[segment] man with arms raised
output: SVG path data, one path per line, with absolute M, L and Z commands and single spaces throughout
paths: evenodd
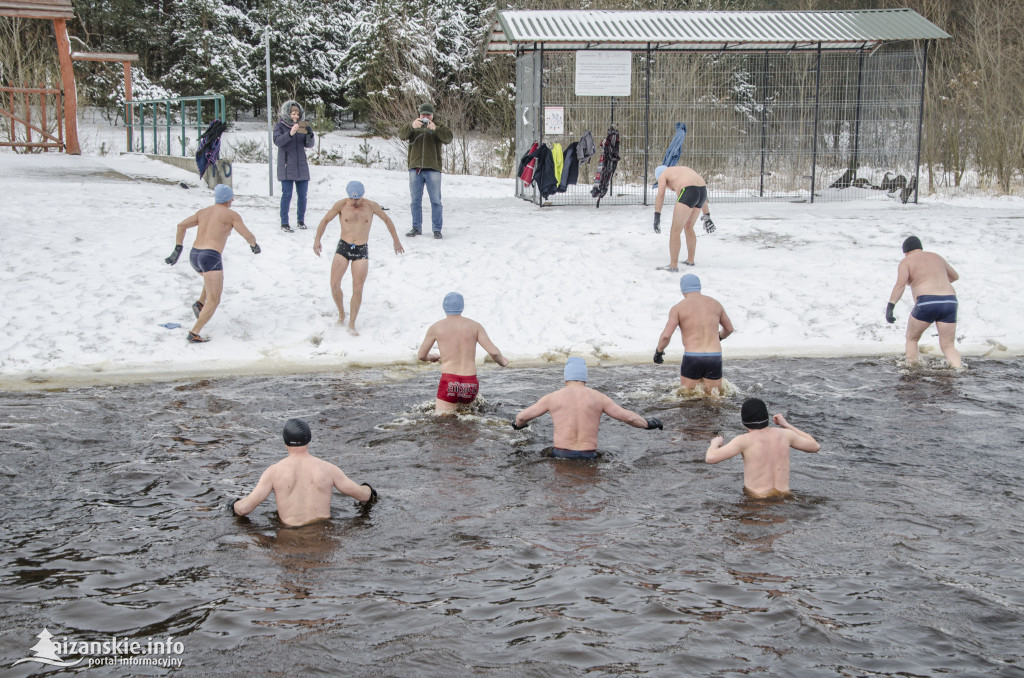
M 706 393 L 718 395 L 723 377 L 722 365 L 721 340 L 729 336 L 734 329 L 722 305 L 716 300 L 701 293 L 701 284 L 697 275 L 687 274 L 680 278 L 680 288 L 685 298 L 671 308 L 668 321 L 659 339 L 653 361 L 659 364 L 663 363 L 665 349 L 668 345 L 676 328 L 680 330 L 684 347 L 684 355 L 680 369 L 680 383 L 683 388 L 694 389 L 698 384 L 702 384 Z
M 358 335 L 355 325 L 356 318 L 360 309 L 364 285 L 368 271 L 368 237 L 374 214 L 383 220 L 393 239 L 394 250 L 397 255 L 405 252 L 398 238 L 394 224 L 378 203 L 364 198 L 364 187 L 359 181 L 351 181 L 346 188 L 348 198 L 337 201 L 320 222 L 316 231 L 313 251 L 319 258 L 322 250 L 321 239 L 330 220 L 337 216 L 341 224 L 341 235 L 332 264 L 330 280 L 331 292 L 339 314 L 338 324 L 343 323 L 346 316 L 341 282 L 351 263 L 352 271 L 352 292 L 348 328 L 349 334 Z
M 419 361 L 441 362 L 442 373 L 437 392 L 435 412 L 451 412 L 456 410 L 458 405 L 470 403 L 476 398 L 479 388 L 476 372 L 476 346 L 478 342 L 499 366 L 507 367 L 509 362 L 492 342 L 481 324 L 461 315 L 464 309 L 464 300 L 462 295 L 456 292 L 450 292 L 443 298 L 443 309 L 447 317 L 435 323 L 429 328 L 417 354 Z M 429 353 L 435 342 L 438 347 L 438 353 Z
M 893 324 L 896 319 L 893 313 L 895 305 L 903 294 L 908 284 L 911 288 L 915 301 L 908 323 L 906 334 L 906 359 L 911 364 L 917 363 L 919 356 L 919 341 L 925 330 L 934 322 L 938 331 L 940 347 L 951 367 L 961 368 L 961 357 L 955 346 L 955 339 L 958 303 L 952 283 L 958 280 L 958 274 L 942 257 L 934 253 L 923 251 L 921 241 L 915 236 L 910 236 L 903 243 L 904 259 L 899 263 L 897 280 L 886 309 L 886 321 Z
M 677 199 L 673 209 L 670 236 L 670 262 L 668 266 L 658 267 L 658 269 L 677 273 L 679 256 L 681 248 L 681 234 L 685 232 L 687 252 L 687 258 L 683 263 L 689 266 L 694 266 L 696 243 L 696 235 L 693 228 L 699 214 L 707 202 L 708 194 L 705 180 L 694 170 L 685 166 L 668 167 L 661 165 L 654 170 L 658 186 L 655 202 L 654 229 L 660 234 L 660 221 L 666 190 L 670 189 L 677 193 Z M 715 229 L 709 218 L 704 221 L 705 229 L 710 233 Z
M 564 370 L 564 388 L 544 396 L 536 403 L 518 413 L 511 424 L 517 430 L 527 427 L 529 421 L 550 412 L 554 426 L 554 449 L 552 455 L 556 457 L 593 459 L 597 456 L 598 434 L 602 413 L 638 428 L 651 429 L 663 429 L 662 422 L 656 418 L 647 419 L 618 405 L 609 397 L 586 386 L 588 373 L 585 361 L 579 357 L 569 357 Z
M 223 272 L 222 253 L 228 237 L 234 229 L 245 239 L 254 254 L 259 254 L 261 250 L 253 234 L 247 229 L 239 215 L 230 208 L 233 201 L 233 190 L 225 184 L 218 184 L 215 188 L 215 205 L 200 210 L 178 224 L 174 252 L 164 260 L 168 265 L 175 265 L 182 251 L 185 232 L 193 226 L 198 226 L 196 237 L 190 253 L 190 262 L 194 270 L 203 277 L 203 288 L 199 298 L 192 306 L 197 321 L 186 337 L 189 343 L 203 343 L 210 340 L 200 336 L 200 332 L 210 319 L 219 305 L 223 287 Z
M 748 432 L 735 438 L 723 446 L 723 436 L 713 438 L 706 452 L 706 463 L 714 464 L 741 454 L 743 458 L 744 480 L 744 492 L 756 498 L 784 496 L 789 494 L 790 448 L 815 454 L 821 447 L 813 437 L 788 423 L 781 414 L 774 415 L 773 420 L 779 428 L 769 428 L 769 417 L 766 404 L 761 399 L 751 398 L 742 403 L 741 419 Z
M 244 516 L 252 511 L 273 492 L 279 517 L 282 523 L 291 526 L 299 526 L 330 518 L 331 493 L 333 488 L 361 502 L 367 503 L 377 498 L 377 492 L 367 483 L 358 486 L 336 466 L 310 454 L 308 449 L 312 434 L 307 423 L 298 419 L 289 419 L 284 428 L 283 435 L 288 457 L 272 465 L 262 474 L 254 490 L 246 497 L 228 502 L 233 515 Z

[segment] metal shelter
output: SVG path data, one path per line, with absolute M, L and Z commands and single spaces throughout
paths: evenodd
M 653 169 L 661 163 L 679 122 L 686 123 L 686 135 L 678 162 L 693 167 L 707 179 L 712 200 L 836 200 L 891 195 L 916 201 L 928 49 L 931 41 L 951 37 L 911 9 L 795 12 L 645 11 L 564 11 L 528 10 L 499 12 L 487 45 L 487 53 L 516 55 L 516 152 L 521 158 L 535 142 L 564 148 L 590 130 L 598 145 L 612 125 L 620 134 L 620 159 L 605 204 L 648 204 L 653 201 Z M 590 191 L 597 158 L 581 166 L 578 183 L 542 199 L 535 187 L 517 181 L 516 195 L 541 204 L 594 204 Z

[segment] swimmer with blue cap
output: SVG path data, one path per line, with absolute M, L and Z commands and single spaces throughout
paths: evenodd
M 250 513 L 273 492 L 280 522 L 288 526 L 300 526 L 331 518 L 331 490 L 336 488 L 341 492 L 365 504 L 373 503 L 378 497 L 376 490 L 367 483 L 356 485 L 338 466 L 309 454 L 309 447 L 312 437 L 309 425 L 301 419 L 289 419 L 284 426 L 283 437 L 288 456 L 266 469 L 250 494 L 243 498 L 229 501 L 228 507 L 233 515 L 244 516 Z
M 546 413 L 550 413 L 554 427 L 554 446 L 552 457 L 592 459 L 597 456 L 598 434 L 601 418 L 604 414 L 638 428 L 649 430 L 663 428 L 662 422 L 656 418 L 645 418 L 634 412 L 624 409 L 607 396 L 587 386 L 588 371 L 585 359 L 578 357 L 569 357 L 563 371 L 565 387 L 544 396 L 534 404 L 518 413 L 512 422 L 513 429 L 520 430 L 527 427 L 528 422 Z
M 711 440 L 705 456 L 706 463 L 715 464 L 742 454 L 744 477 L 744 493 L 754 498 L 784 498 L 790 496 L 789 476 L 790 472 L 790 448 L 814 454 L 820 450 L 820 445 L 811 435 L 793 426 L 780 413 L 769 418 L 767 405 L 759 398 L 749 398 L 742 405 L 740 414 L 742 423 L 748 432 L 735 438 L 725 445 L 723 436 L 717 436 Z M 773 421 L 778 428 L 769 426 Z
M 660 233 L 661 214 L 665 198 L 666 190 L 672 190 L 678 195 L 673 209 L 669 248 L 670 252 L 670 264 L 656 268 L 671 272 L 678 272 L 679 258 L 681 247 L 681 235 L 685 232 L 687 251 L 687 258 L 682 263 L 690 267 L 695 265 L 696 234 L 693 227 L 699 215 L 703 212 L 703 223 L 706 233 L 715 232 L 715 227 L 710 217 L 706 182 L 697 172 L 688 167 L 659 165 L 654 172 L 658 189 L 655 200 L 654 227 L 655 233 Z
M 441 304 L 446 317 L 435 323 L 428 329 L 417 354 L 418 360 L 424 362 L 440 362 L 442 371 L 436 395 L 435 413 L 454 413 L 459 407 L 471 404 L 480 392 L 476 368 L 476 347 L 478 343 L 499 366 L 507 367 L 509 362 L 491 340 L 481 324 L 462 315 L 466 301 L 461 293 L 453 291 L 445 295 Z M 430 351 L 436 343 L 438 350 L 437 354 Z
M 222 253 L 228 238 L 233 230 L 246 240 L 254 254 L 259 254 L 261 250 L 253 234 L 247 229 L 238 213 L 231 209 L 234 196 L 232 188 L 224 184 L 217 184 L 214 189 L 214 205 L 200 210 L 177 225 L 176 244 L 172 254 L 163 260 L 169 265 L 176 264 L 183 249 L 184 235 L 189 228 L 198 227 L 195 240 L 190 253 L 190 263 L 195 271 L 203 277 L 203 286 L 199 299 L 191 305 L 196 321 L 186 338 L 189 343 L 204 343 L 210 340 L 199 334 L 209 321 L 219 304 L 223 289 L 223 264 Z
M 346 198 L 336 202 L 319 223 L 314 239 L 313 250 L 318 258 L 322 252 L 321 240 L 329 222 L 337 216 L 341 227 L 339 241 L 331 264 L 330 281 L 331 295 L 338 312 L 338 324 L 343 324 L 348 320 L 347 331 L 354 336 L 360 335 L 355 324 L 361 306 L 363 291 L 369 268 L 368 241 L 373 218 L 377 216 L 383 221 L 392 238 L 395 255 L 404 253 L 404 249 L 399 239 L 394 223 L 379 204 L 366 198 L 364 185 L 360 181 L 352 180 L 346 186 Z M 352 292 L 348 315 L 345 310 L 344 295 L 341 286 L 343 279 L 350 266 L 352 270 Z
M 680 290 L 684 297 L 670 309 L 668 321 L 659 338 L 653 360 L 658 364 L 663 364 L 665 351 L 676 329 L 680 330 L 684 347 L 684 354 L 680 369 L 680 385 L 688 390 L 701 386 L 706 394 L 715 395 L 720 393 L 723 378 L 721 342 L 735 330 L 721 303 L 709 296 L 703 294 L 700 278 L 693 274 L 685 274 L 679 279 Z

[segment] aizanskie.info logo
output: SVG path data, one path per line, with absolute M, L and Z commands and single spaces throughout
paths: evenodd
M 60 667 L 69 667 L 81 664 L 88 666 L 150 666 L 164 668 L 181 667 L 184 644 L 170 636 L 160 639 L 147 638 L 145 642 L 112 636 L 108 639 L 99 641 L 83 641 L 62 637 L 57 639 L 44 628 L 36 637 L 40 640 L 29 650 L 35 655 L 15 661 L 12 666 L 28 662 Z

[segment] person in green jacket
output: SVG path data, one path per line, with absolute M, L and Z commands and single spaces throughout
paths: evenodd
M 434 106 L 428 102 L 419 106 L 417 119 L 402 125 L 399 131 L 399 137 L 409 142 L 408 159 L 411 200 L 412 228 L 405 236 L 412 237 L 420 235 L 422 231 L 422 196 L 425 185 L 431 204 L 431 219 L 434 238 L 441 239 L 443 217 L 441 193 L 442 145 L 450 143 L 454 137 L 451 131 L 444 123 L 434 121 Z

